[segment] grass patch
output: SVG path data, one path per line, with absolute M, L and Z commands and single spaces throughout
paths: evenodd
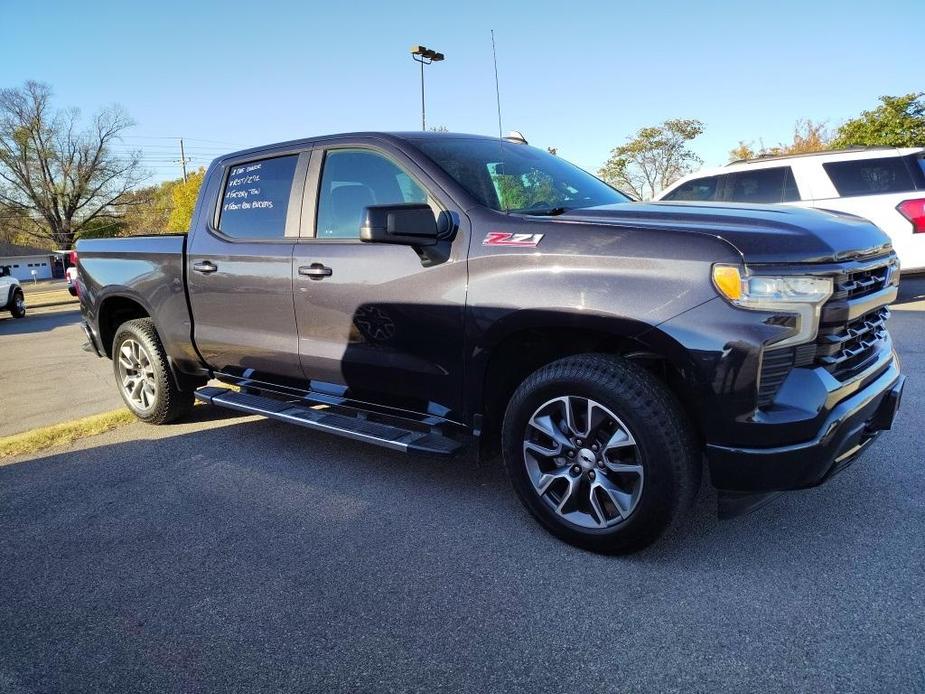
M 22 433 L 0 438 L 0 466 L 4 458 L 33 453 L 52 447 L 66 445 L 80 439 L 109 431 L 138 420 L 126 408 L 45 427 Z
M 29 294 L 27 292 L 25 296 L 27 308 L 37 308 L 48 305 L 55 305 L 63 303 L 70 303 L 79 304 L 79 299 L 70 295 L 70 293 L 66 290 L 51 291 Z

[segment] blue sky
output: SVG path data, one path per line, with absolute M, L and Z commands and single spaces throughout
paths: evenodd
M 864 2 L 613 2 L 305 2 L 265 0 L 245 2 L 125 2 L 0 0 L 0 87 L 35 79 L 52 84 L 59 104 L 92 112 L 103 104 L 121 103 L 137 122 L 126 143 L 141 146 L 157 179 L 178 174 L 173 137 L 184 136 L 197 163 L 234 148 L 320 134 L 365 129 L 406 130 L 420 128 L 419 73 L 407 50 L 418 42 L 445 52 L 447 61 L 427 68 L 428 123 L 463 132 L 494 133 L 497 127 L 489 29 L 494 28 L 498 47 L 504 128 L 523 130 L 532 144 L 558 147 L 560 154 L 586 168 L 597 169 L 613 148 L 640 127 L 674 117 L 699 118 L 707 130 L 693 145 L 708 165 L 722 164 L 738 140 L 763 140 L 766 146 L 789 140 L 796 118 L 827 120 L 834 125 L 874 105 L 879 95 L 925 90 L 919 33 L 925 21 L 923 0 Z

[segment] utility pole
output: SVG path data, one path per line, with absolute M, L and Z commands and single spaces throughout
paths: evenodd
M 185 156 L 183 139 L 179 137 L 180 157 L 180 162 L 182 167 L 182 171 L 183 181 L 187 183 L 187 172 L 186 165 L 187 161 Z
M 426 130 L 425 103 L 424 74 L 424 66 L 436 62 L 442 61 L 446 58 L 443 54 L 420 45 L 416 45 L 411 47 L 411 52 L 413 59 L 421 64 L 421 103 L 422 131 Z

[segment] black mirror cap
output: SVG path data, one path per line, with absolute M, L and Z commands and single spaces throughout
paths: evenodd
M 428 204 L 414 203 L 380 205 L 365 207 L 363 221 L 360 227 L 360 237 L 361 241 L 417 246 L 434 245 L 438 238 L 438 229 L 432 208 Z

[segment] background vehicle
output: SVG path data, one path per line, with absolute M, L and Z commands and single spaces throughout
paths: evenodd
M 65 275 L 68 291 L 71 296 L 78 296 L 77 271 L 77 265 L 78 259 L 76 251 L 71 251 L 69 254 L 69 265 L 65 271 Z
M 9 311 L 14 318 L 21 318 L 26 316 L 26 306 L 23 291 L 18 280 L 10 274 L 9 268 L 5 267 L 0 267 L 0 310 Z
M 849 213 L 871 220 L 890 237 L 904 271 L 925 271 L 925 148 L 864 148 L 782 157 L 764 157 L 734 162 L 722 168 L 703 170 L 679 180 L 662 192 L 656 199 L 667 201 L 711 201 L 761 203 L 782 203 Z
M 474 438 L 501 449 L 512 483 L 524 504 L 548 530 L 576 545 L 606 552 L 627 552 L 652 542 L 677 518 L 698 488 L 703 453 L 727 504 L 750 495 L 819 484 L 853 460 L 893 421 L 904 382 L 884 322 L 898 282 L 896 258 L 885 235 L 864 219 L 794 208 L 638 204 L 568 163 L 541 150 L 492 138 L 434 133 L 363 133 L 296 141 L 232 154 L 215 161 L 206 174 L 189 235 L 80 241 L 79 296 L 90 346 L 111 359 L 122 398 L 138 417 L 153 424 L 172 421 L 187 411 L 195 399 L 407 452 L 453 454 Z M 241 386 L 241 391 L 203 386 L 210 377 Z

